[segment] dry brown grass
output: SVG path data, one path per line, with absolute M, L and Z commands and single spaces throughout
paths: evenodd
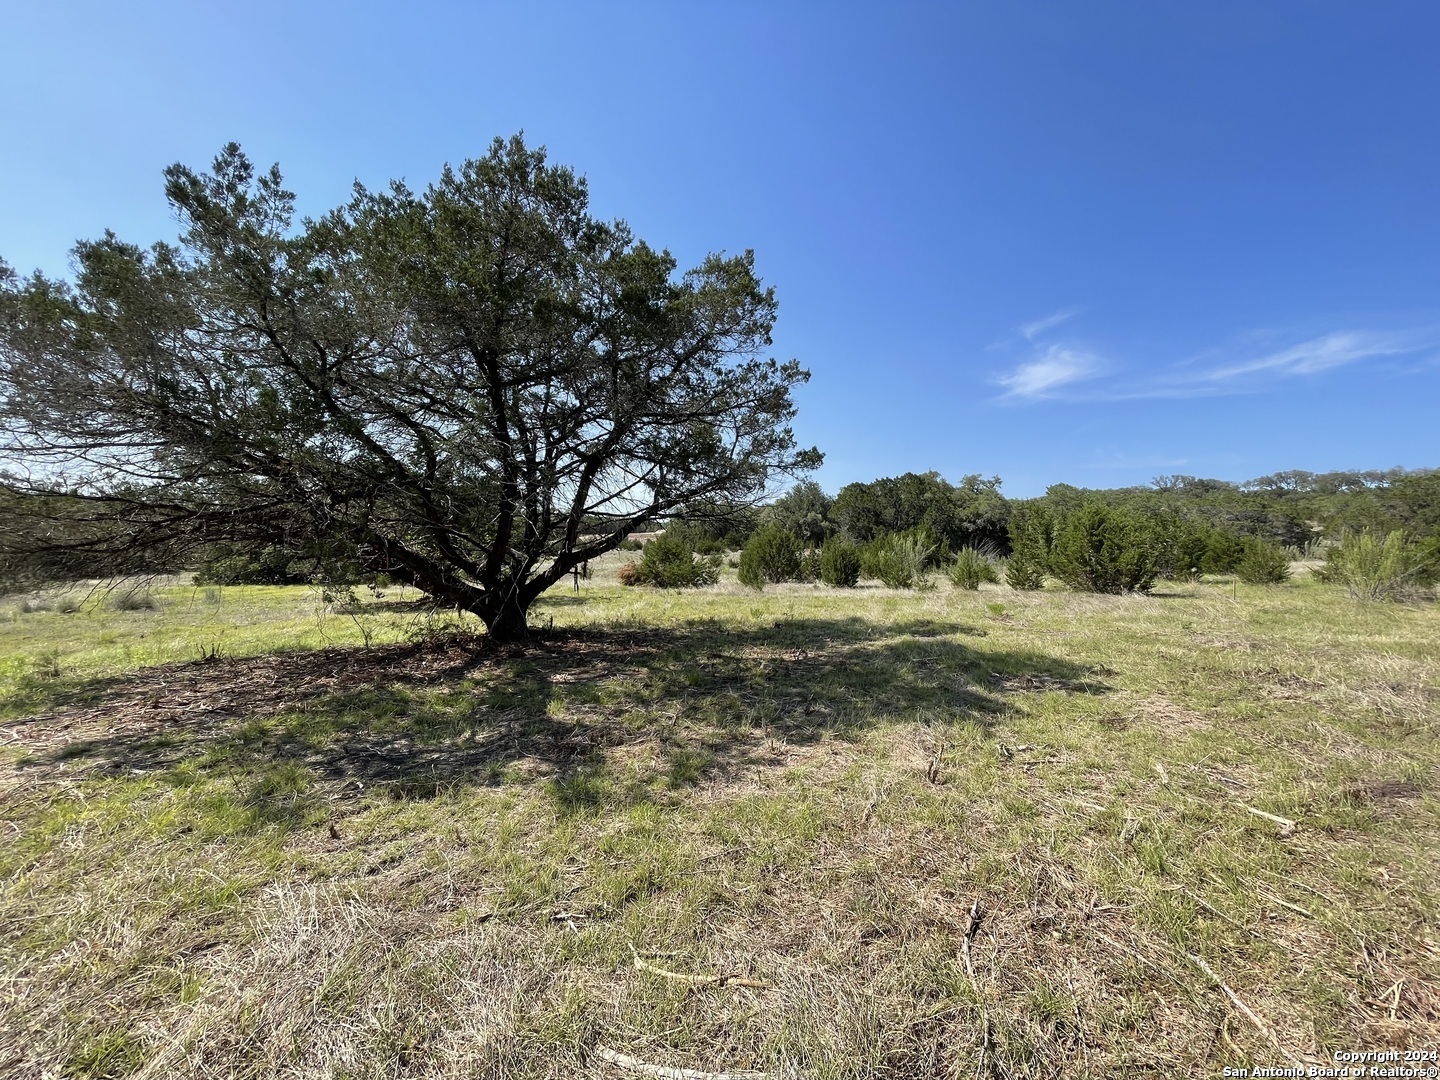
M 1081 598 L 1051 594 L 790 590 L 644 595 L 602 586 L 550 608 L 565 633 L 526 649 L 482 652 L 465 638 L 188 663 L 22 685 L 42 707 L 1 729 L 13 751 L 2 796 L 9 843 L 0 860 L 0 1074 L 20 1076 L 623 1077 L 596 1054 L 604 1046 L 656 1065 L 827 1078 L 1215 1075 L 1223 1065 L 1325 1062 L 1334 1050 L 1440 1045 L 1437 752 L 1440 616 L 1434 607 L 1372 612 L 1313 585 L 1228 593 L 1187 585 L 1173 598 Z M 1278 1050 L 1190 957 L 1199 957 L 1273 1031 Z M 689 985 L 654 972 L 728 974 L 770 986 Z M 1247 807 L 1298 822 L 1288 833 Z

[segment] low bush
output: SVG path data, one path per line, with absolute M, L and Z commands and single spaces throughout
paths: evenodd
M 1151 588 L 1158 574 L 1164 539 L 1155 521 L 1143 513 L 1088 502 L 1073 510 L 1057 528 L 1050 558 L 1050 570 L 1070 587 L 1078 590 L 1102 593 L 1145 592 Z
M 674 521 L 666 526 L 665 533 L 679 539 L 698 555 L 724 555 L 730 550 L 724 539 L 716 535 L 702 523 L 691 521 Z
M 1208 530 L 1202 525 L 1183 518 L 1170 517 L 1162 526 L 1163 542 L 1157 569 L 1159 577 L 1175 581 L 1197 581 L 1202 573 L 1209 541 Z
M 697 557 L 692 547 L 681 537 L 666 533 L 655 538 L 645 546 L 640 560 L 621 568 L 619 576 L 623 585 L 644 585 L 666 588 L 684 588 L 715 584 L 718 579 L 721 560 L 719 556 Z
M 23 598 L 17 605 L 19 612 L 24 613 L 56 612 L 66 614 L 76 613 L 81 607 L 83 602 L 82 596 L 74 594 L 63 594 L 54 597 L 35 596 Z
M 1235 573 L 1242 582 L 1261 585 L 1282 583 L 1290 578 L 1289 558 L 1283 548 L 1271 542 L 1252 537 L 1247 539 L 1242 556 L 1235 567 Z
M 1344 535 L 1339 544 L 1329 549 L 1325 565 L 1315 572 L 1322 581 L 1343 586 L 1354 598 L 1366 600 L 1395 600 L 1419 598 L 1435 583 L 1437 568 L 1432 551 L 1410 543 L 1405 533 L 1399 530 L 1389 532 L 1382 540 L 1368 530 Z
M 1029 591 L 1042 589 L 1045 579 L 1053 537 L 1053 520 L 1040 507 L 1024 506 L 1017 509 L 1013 515 L 1009 526 L 1012 550 L 1005 569 L 1005 581 L 1012 589 Z
M 948 575 L 952 583 L 958 588 L 977 591 L 981 583 L 997 583 L 999 579 L 994 558 L 988 552 L 984 552 L 972 547 L 962 547 L 948 569 Z
M 859 549 L 846 541 L 835 537 L 826 542 L 820 553 L 820 579 L 825 585 L 840 588 L 852 588 L 857 585 L 861 574 L 861 559 Z
M 930 584 L 926 572 L 936 547 L 927 544 L 917 529 L 906 533 L 889 535 L 876 541 L 871 564 L 873 575 L 888 587 L 899 589 L 928 588 Z
M 798 580 L 802 571 L 802 552 L 799 539 L 782 527 L 774 524 L 761 527 L 752 534 L 741 553 L 738 578 L 741 583 L 751 588 L 762 589 L 766 584 Z
M 150 591 L 140 588 L 127 588 L 115 592 L 109 599 L 109 605 L 113 610 L 122 612 L 145 611 L 156 610 L 159 606 L 158 600 Z
M 1229 574 L 1235 572 L 1246 553 L 1245 538 L 1233 532 L 1223 529 L 1215 528 L 1206 533 L 1206 546 L 1200 562 L 1200 568 L 1203 573 L 1216 574 Z
M 808 582 L 814 582 L 820 580 L 821 568 L 821 550 L 812 548 L 802 553 L 800 569 L 797 580 Z

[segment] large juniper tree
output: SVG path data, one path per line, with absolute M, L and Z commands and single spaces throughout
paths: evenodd
M 613 548 L 629 531 L 687 504 L 753 502 L 772 474 L 813 468 L 820 456 L 794 444 L 791 388 L 809 377 L 797 364 L 764 359 L 776 313 L 774 295 L 756 276 L 751 255 L 713 256 L 681 275 L 672 256 L 635 239 L 625 224 L 590 217 L 585 181 L 516 137 L 415 193 L 398 182 L 382 192 L 357 188 L 349 205 L 299 223 L 278 169 L 258 175 L 237 145 L 227 146 L 207 174 L 177 165 L 166 171 L 166 193 L 184 228 L 179 244 L 140 249 L 110 235 L 74 248 L 75 281 L 17 277 L 0 263 L 0 415 L 3 419 L 4 501 L 37 516 L 25 529 L 0 530 L 9 546 L 111 555 L 161 549 L 172 560 L 194 545 L 223 541 L 325 545 L 478 615 L 497 639 L 524 635 L 529 604 L 572 568 Z

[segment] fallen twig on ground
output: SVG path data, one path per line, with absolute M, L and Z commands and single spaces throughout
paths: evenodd
M 1257 889 L 1257 894 L 1264 900 L 1295 912 L 1307 918 L 1314 918 L 1313 914 L 1306 908 L 1283 899 L 1266 889 Z
M 1298 1067 L 1303 1067 L 1305 1063 L 1288 1051 L 1275 1033 L 1253 1010 L 1249 1008 L 1227 984 L 1223 982 L 1206 961 L 1198 955 L 1187 953 L 1188 958 L 1200 968 L 1222 991 L 1230 1001 L 1275 1048 L 1281 1055 Z
M 1279 836 L 1283 838 L 1290 836 L 1296 831 L 1297 825 L 1295 821 L 1273 814 L 1245 804 L 1238 804 L 1249 813 L 1272 822 L 1279 826 Z
M 729 974 L 709 975 L 691 975 L 670 971 L 647 961 L 632 946 L 630 946 L 636 969 L 646 971 L 671 981 L 679 982 L 694 986 L 738 986 L 759 989 L 774 989 L 773 984 L 766 982 Z
M 660 1066 L 644 1062 L 629 1055 L 604 1047 L 598 1047 L 595 1052 L 600 1059 L 621 1069 L 670 1080 L 770 1080 L 771 1074 L 757 1071 L 705 1071 L 686 1068 Z
M 971 941 L 978 930 L 983 914 L 978 897 L 969 910 L 962 940 L 962 957 L 965 968 L 972 985 L 977 985 L 971 954 Z

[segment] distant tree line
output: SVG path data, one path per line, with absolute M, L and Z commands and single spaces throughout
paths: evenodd
M 740 549 L 739 580 L 754 587 L 781 581 L 818 581 L 844 588 L 865 577 L 899 588 L 926 587 L 929 572 L 942 568 L 961 589 L 1003 579 L 1019 589 L 1036 589 L 1052 578 L 1072 588 L 1101 592 L 1146 591 L 1159 579 L 1188 580 L 1207 574 L 1231 574 L 1257 584 L 1285 581 L 1292 559 L 1324 557 L 1346 537 L 1372 536 L 1378 548 L 1411 552 L 1409 578 L 1422 582 L 1440 560 L 1426 553 L 1440 550 L 1440 470 L 1311 473 L 1294 470 L 1239 483 L 1180 475 L 1158 477 L 1151 485 L 1112 489 L 1085 489 L 1058 483 L 1037 499 L 1012 500 L 1002 495 L 1000 478 L 969 475 L 954 485 L 933 471 L 846 485 L 833 497 L 813 481 L 803 481 L 767 505 L 728 512 L 713 505 L 670 522 L 668 553 L 677 566 L 681 550 L 700 558 Z M 697 571 L 701 580 L 713 580 L 708 571 Z

